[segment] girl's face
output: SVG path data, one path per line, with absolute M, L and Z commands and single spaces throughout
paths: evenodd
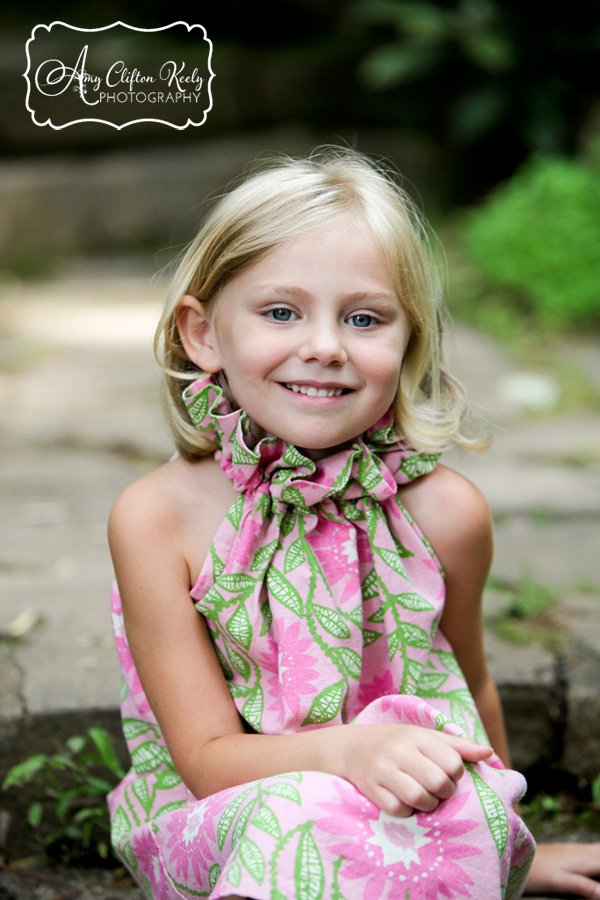
M 397 390 L 402 360 L 410 335 L 409 322 L 396 292 L 381 248 L 367 226 L 341 217 L 320 233 L 289 241 L 229 281 L 220 293 L 210 325 L 209 337 L 237 402 L 261 429 L 297 446 L 314 459 L 347 444 L 377 422 L 392 404 Z

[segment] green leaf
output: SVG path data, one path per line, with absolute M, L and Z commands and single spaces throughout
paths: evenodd
M 309 830 L 304 830 L 301 835 L 295 859 L 295 883 L 297 900 L 321 900 L 324 888 L 324 869 L 318 848 Z
M 242 872 L 240 864 L 236 860 L 231 866 L 229 870 L 227 879 L 230 884 L 234 887 L 238 888 L 241 881 Z
M 405 576 L 405 570 L 399 554 L 395 550 L 393 551 L 386 548 L 375 547 L 374 549 L 378 556 L 394 571 L 401 576 Z
M 244 494 L 239 494 L 234 503 L 229 510 L 226 517 L 237 531 L 239 531 L 241 520 L 242 510 L 243 512 Z
M 39 802 L 35 802 L 28 808 L 27 815 L 27 821 L 32 828 L 37 828 L 41 824 L 43 816 L 43 805 Z
M 244 648 L 249 649 L 252 638 L 252 628 L 246 608 L 244 604 L 240 604 L 234 613 L 227 622 L 225 626 L 227 630 Z
M 459 677 L 463 677 L 463 674 L 453 652 L 443 651 L 439 650 L 437 654 L 442 664 L 447 671 Z
M 252 725 L 256 730 L 260 730 L 262 725 L 263 705 L 263 693 L 259 683 L 257 684 L 251 695 L 242 708 L 242 715 L 250 725 Z
M 226 644 L 226 653 L 231 664 L 235 669 L 244 679 L 247 682 L 250 676 L 251 670 L 250 665 L 246 659 L 236 652 L 230 644 Z
M 154 741 L 147 741 L 134 748 L 131 753 L 132 764 L 137 774 L 146 774 L 162 766 L 168 760 L 168 753 L 165 748 Z
M 285 514 L 281 522 L 280 530 L 283 537 L 287 537 L 294 529 L 298 515 L 295 509 L 289 508 Z
M 304 542 L 302 538 L 295 539 L 286 551 L 284 565 L 284 572 L 287 573 L 293 570 L 305 562 L 305 555 Z
M 258 571 L 268 564 L 279 545 L 279 539 L 277 538 L 264 547 L 260 548 L 254 556 L 251 567 L 251 571 Z
M 37 754 L 30 757 L 11 768 L 3 780 L 2 789 L 6 790 L 11 786 L 25 782 L 31 781 L 45 765 L 47 760 L 47 756 L 41 754 Z
M 431 692 L 437 692 L 442 686 L 448 678 L 448 674 L 432 672 L 434 673 L 425 673 L 420 676 L 418 684 L 418 692 L 420 693 L 427 694 Z
M 329 686 L 319 693 L 314 699 L 308 714 L 302 724 L 303 725 L 324 723 L 330 721 L 336 717 L 339 713 L 344 693 L 345 683 L 343 680 Z
M 279 841 L 282 835 L 280 825 L 276 816 L 270 808 L 266 806 L 262 806 L 258 814 L 253 821 L 253 825 L 261 829 L 274 838 Z
M 225 567 L 225 563 L 221 559 L 218 554 L 213 544 L 211 544 L 210 550 L 213 566 L 213 579 L 216 581 L 223 572 Z
M 152 799 L 149 792 L 147 784 L 145 780 L 138 779 L 131 784 L 131 789 L 143 808 L 146 815 L 148 815 L 152 806 Z
M 131 718 L 124 718 L 122 721 L 123 732 L 126 740 L 132 740 L 152 730 L 151 726 L 147 721 Z
M 431 642 L 428 634 L 422 627 L 408 623 L 404 623 L 399 626 L 399 629 L 402 633 L 403 641 L 409 646 L 420 649 L 429 649 Z
M 257 883 L 261 885 L 264 878 L 266 866 L 264 857 L 261 850 L 256 843 L 246 836 L 239 845 L 239 852 L 242 863 Z
M 169 790 L 181 784 L 182 780 L 181 776 L 176 772 L 164 770 L 161 770 L 156 773 L 156 790 Z
M 90 737 L 97 749 L 103 764 L 114 774 L 119 778 L 123 778 L 125 773 L 117 756 L 114 747 L 111 737 L 107 731 L 97 726 L 93 726 L 87 731 Z
M 421 611 L 432 610 L 435 608 L 433 604 L 426 600 L 421 596 L 415 593 L 405 593 L 397 595 L 397 599 L 402 606 L 413 611 Z
M 272 614 L 269 602 L 267 598 L 262 604 L 260 608 L 262 622 L 260 634 L 261 637 L 267 634 L 272 624 Z
M 278 782 L 263 789 L 265 794 L 273 795 L 287 799 L 292 801 L 301 806 L 301 797 L 299 791 L 294 786 L 284 782 Z
M 225 809 L 220 818 L 217 828 L 217 840 L 219 848 L 222 850 L 228 833 L 234 818 L 243 802 L 250 793 L 253 788 L 248 788 L 236 797 Z
M 154 815 L 152 819 L 156 819 L 163 815 L 168 814 L 182 808 L 184 806 L 186 806 L 187 802 L 186 800 L 179 800 L 170 802 L 159 808 Z
M 363 646 L 368 646 L 376 641 L 383 636 L 383 633 L 375 631 L 368 629 L 363 629 Z
M 422 475 L 427 474 L 435 468 L 440 454 L 432 454 L 420 453 L 406 458 L 402 463 L 401 470 L 412 480 Z
M 258 583 L 256 579 L 243 573 L 225 573 L 220 576 L 217 583 L 220 588 L 231 593 L 240 593 L 253 588 Z
M 214 863 L 211 867 L 209 871 L 209 884 L 211 891 L 214 890 L 216 884 L 220 876 L 221 872 L 220 867 L 218 863 Z
M 336 637 L 344 639 L 350 638 L 351 634 L 350 628 L 346 624 L 337 610 L 315 604 L 312 607 L 318 621 L 327 632 Z
M 350 648 L 342 647 L 334 649 L 332 653 L 334 659 L 341 664 L 344 671 L 350 676 L 356 679 L 360 679 L 362 668 L 362 661 L 360 656 L 357 652 Z
M 132 826 L 129 818 L 122 805 L 119 805 L 113 816 L 111 826 L 111 832 L 114 842 L 118 843 L 130 834 L 132 830 Z
M 243 808 L 238 817 L 232 835 L 232 847 L 236 845 L 240 839 L 257 802 L 256 798 L 254 798 Z
M 298 616 L 302 618 L 303 612 L 303 605 L 301 597 L 295 587 L 277 570 L 272 566 L 268 569 L 267 576 L 267 585 L 268 589 L 274 598 L 293 612 Z
M 504 805 L 496 793 L 473 768 L 469 763 L 466 767 L 470 772 L 491 832 L 497 848 L 499 858 L 501 858 L 505 849 L 509 831 L 508 818 Z

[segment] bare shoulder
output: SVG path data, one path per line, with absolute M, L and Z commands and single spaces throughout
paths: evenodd
M 121 557 L 142 554 L 149 556 L 158 552 L 161 556 L 178 551 L 186 562 L 192 583 L 199 572 L 204 558 L 216 531 L 235 498 L 233 487 L 212 456 L 193 462 L 176 459 L 143 476 L 125 489 L 117 499 L 110 514 L 108 529 L 109 542 L 115 565 Z
M 489 565 L 492 553 L 492 519 L 488 504 L 480 489 L 467 478 L 445 465 L 438 465 L 432 472 L 413 481 L 402 490 L 401 500 L 434 548 L 447 574 L 451 571 L 457 560 L 464 562 L 466 558 L 477 556 L 482 563 Z

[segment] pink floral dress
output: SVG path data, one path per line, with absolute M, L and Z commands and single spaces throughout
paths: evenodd
M 349 448 L 314 463 L 284 441 L 266 437 L 253 447 L 247 414 L 230 408 L 219 387 L 206 379 L 193 384 L 185 393 L 190 416 L 199 429 L 218 442 L 217 460 L 240 494 L 219 528 L 191 598 L 207 623 L 232 699 L 250 730 L 267 734 L 285 734 L 343 723 L 410 723 L 487 742 L 481 721 L 448 641 L 437 627 L 444 605 L 444 576 L 432 548 L 402 504 L 399 486 L 434 469 L 438 457 L 413 451 L 397 433 L 389 415 Z M 434 811 L 397 819 L 384 813 L 345 779 L 314 771 L 292 772 L 244 784 L 198 801 L 179 778 L 142 689 L 128 647 L 116 588 L 113 594 L 113 622 L 123 674 L 122 717 L 132 763 L 131 771 L 109 797 L 114 849 L 152 900 L 237 896 L 267 900 L 432 900 L 439 898 L 509 899 L 519 897 L 534 849 L 532 837 L 512 807 L 524 790 L 524 779 L 493 756 L 488 763 L 469 765 L 452 796 Z

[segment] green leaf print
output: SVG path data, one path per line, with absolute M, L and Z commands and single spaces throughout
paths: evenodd
M 233 667 L 244 679 L 247 682 L 250 676 L 251 670 L 250 665 L 246 659 L 239 654 L 228 644 L 225 645 L 226 652 L 230 662 Z
M 466 737 L 470 737 L 467 723 L 464 715 L 463 708 L 460 704 L 455 703 L 451 703 L 450 708 L 450 716 L 453 722 L 459 727 Z
M 216 582 L 217 579 L 222 573 L 225 567 L 225 565 L 218 555 L 214 546 L 212 543 L 210 549 L 213 566 L 213 578 Z
M 297 518 L 297 511 L 293 508 L 289 508 L 285 514 L 281 522 L 280 529 L 282 537 L 287 537 L 293 530 L 295 526 Z
M 187 406 L 188 413 L 193 422 L 198 426 L 202 427 L 204 421 L 208 412 L 208 403 L 209 401 L 207 392 L 201 390 L 195 397 L 193 401 Z M 184 393 L 184 399 L 189 396 L 187 390 Z
M 440 650 L 436 652 L 441 663 L 448 672 L 462 678 L 463 674 L 455 657 L 454 653 Z
M 239 852 L 242 863 L 257 883 L 261 885 L 264 878 L 266 866 L 264 857 L 261 850 L 256 843 L 246 836 L 239 845 Z
M 282 459 L 285 464 L 294 468 L 298 466 L 305 466 L 310 465 L 306 457 L 301 454 L 293 444 L 286 444 L 286 449 Z M 283 474 L 287 477 L 287 473 Z
M 397 595 L 398 602 L 405 608 L 415 611 L 434 610 L 434 605 L 416 593 L 404 593 Z
M 132 740 L 151 730 L 153 730 L 151 725 L 147 721 L 130 718 L 124 718 L 122 721 L 123 732 L 126 740 Z
M 147 741 L 134 748 L 131 754 L 131 758 L 133 767 L 137 774 L 146 774 L 155 770 L 171 759 L 166 748 L 153 741 Z
M 135 872 L 138 868 L 138 862 L 136 857 L 131 846 L 131 844 L 128 840 L 123 847 L 119 848 L 122 856 L 123 861 L 127 864 L 132 872 Z
M 357 627 L 361 628 L 363 624 L 363 613 L 362 604 L 354 608 L 350 613 L 346 614 L 348 619 L 354 623 Z
M 362 661 L 360 655 L 351 648 L 341 647 L 335 648 L 332 652 L 333 657 L 337 663 L 341 664 L 344 671 L 350 676 L 356 679 L 360 679 L 362 667 Z
M 398 574 L 405 577 L 405 570 L 400 557 L 397 552 L 385 548 L 375 547 L 374 550 L 383 561 L 393 570 Z
M 384 622 L 385 616 L 385 611 L 383 607 L 379 607 L 370 617 L 369 615 L 368 621 L 372 623 L 380 623 Z
M 269 563 L 274 553 L 279 548 L 279 539 L 277 538 L 264 547 L 260 548 L 254 556 L 251 566 L 251 571 L 258 571 L 260 570 Z
M 408 623 L 403 623 L 398 627 L 402 632 L 404 642 L 409 646 L 420 649 L 429 649 L 430 645 L 430 639 L 428 634 L 422 627 Z
M 351 634 L 350 629 L 336 609 L 332 609 L 315 604 L 312 608 L 318 621 L 324 629 L 330 634 L 339 638 L 350 638 Z
M 186 801 L 184 800 L 170 802 L 159 808 L 154 814 L 152 818 L 155 819 L 163 815 L 168 814 L 177 810 L 186 805 Z
M 113 817 L 111 825 L 111 833 L 113 841 L 117 843 L 127 837 L 132 832 L 132 826 L 129 818 L 123 807 L 119 805 Z
M 257 802 L 256 798 L 254 798 L 246 805 L 240 813 L 237 820 L 232 833 L 232 847 L 236 845 L 242 836 L 251 815 Z
M 221 815 L 217 828 L 217 840 L 220 850 L 222 850 L 228 833 L 232 823 L 239 809 L 246 798 L 250 793 L 253 788 L 248 788 L 236 797 L 226 808 Z
M 181 776 L 176 772 L 164 770 L 156 772 L 156 786 L 157 790 L 168 790 L 181 784 L 182 780 Z
M 263 789 L 265 794 L 273 795 L 287 799 L 292 801 L 301 806 L 301 797 L 299 791 L 294 786 L 284 782 L 278 782 Z
M 366 575 L 360 587 L 363 600 L 373 600 L 379 596 L 379 583 L 377 579 L 377 574 L 373 568 L 368 575 Z
M 227 879 L 230 884 L 234 887 L 239 887 L 241 880 L 242 872 L 240 864 L 236 860 L 231 866 L 228 873 Z
M 319 693 L 314 699 L 308 714 L 302 724 L 302 726 L 310 724 L 324 723 L 330 721 L 336 717 L 340 710 L 344 694 L 345 683 L 343 680 L 329 686 Z
M 258 814 L 253 821 L 253 825 L 261 829 L 277 840 L 280 840 L 282 835 L 280 824 L 276 816 L 270 808 L 266 806 L 262 806 Z
M 234 503 L 229 510 L 226 517 L 233 526 L 236 531 L 239 531 L 241 521 L 241 517 L 243 509 L 244 495 L 240 494 L 236 499 Z
M 257 459 L 256 454 L 249 450 L 241 444 L 239 442 L 235 433 L 233 436 L 233 446 L 232 461 L 234 465 L 242 465 L 247 464 L 252 466 L 256 465 Z
M 298 592 L 285 576 L 272 566 L 268 569 L 267 576 L 267 586 L 273 597 L 297 615 L 302 618 L 303 612 L 303 607 L 302 600 Z
M 243 604 L 240 604 L 234 613 L 227 622 L 225 626 L 227 630 L 244 648 L 249 649 L 252 638 L 252 628 L 246 608 Z
M 146 816 L 148 816 L 153 803 L 153 799 L 150 795 L 147 784 L 145 780 L 136 780 L 131 785 L 131 789 L 143 808 Z
M 209 871 L 209 885 L 212 892 L 220 876 L 221 872 L 220 867 L 218 863 L 214 863 L 211 867 Z
M 427 474 L 433 470 L 439 458 L 439 454 L 431 454 L 422 453 L 416 454 L 404 459 L 400 468 L 406 474 L 408 478 L 412 480 L 424 474 Z
M 295 859 L 295 883 L 297 900 L 321 900 L 324 888 L 324 869 L 318 848 L 309 830 L 304 830 L 301 835 Z
M 469 763 L 465 766 L 470 772 L 492 835 L 496 844 L 499 858 L 501 858 L 507 843 L 509 827 L 507 814 L 504 805 L 496 793 L 473 768 Z
M 368 629 L 363 629 L 363 646 L 368 646 L 376 641 L 383 636 L 383 633 L 375 631 Z
M 426 673 L 421 675 L 418 686 L 419 693 L 428 694 L 426 693 L 436 692 L 440 689 L 447 679 L 448 675 L 441 673 Z
M 305 510 L 306 506 L 304 498 L 300 490 L 297 488 L 286 485 L 282 487 L 281 496 L 282 501 L 293 505 L 300 510 Z
M 213 642 L 213 646 L 221 668 L 227 681 L 232 681 L 234 674 L 225 656 L 215 642 L 215 637 L 211 631 L 211 639 Z
M 260 609 L 262 621 L 260 636 L 265 636 L 268 632 L 272 624 L 272 614 L 270 606 L 268 599 L 261 605 Z
M 257 582 L 256 579 L 243 573 L 228 573 L 220 575 L 218 582 L 218 586 L 225 591 L 233 593 L 240 593 L 253 588 Z
M 304 542 L 302 538 L 296 538 L 285 553 L 284 572 L 287 573 L 293 570 L 305 562 L 305 555 Z
M 409 680 L 416 684 L 419 682 L 423 669 L 423 664 L 416 660 L 409 659 L 406 664 L 405 670 L 407 674 Z
M 259 683 L 257 684 L 249 698 L 243 706 L 242 710 L 242 714 L 246 721 L 258 731 L 260 731 L 262 726 L 263 704 L 263 693 Z

